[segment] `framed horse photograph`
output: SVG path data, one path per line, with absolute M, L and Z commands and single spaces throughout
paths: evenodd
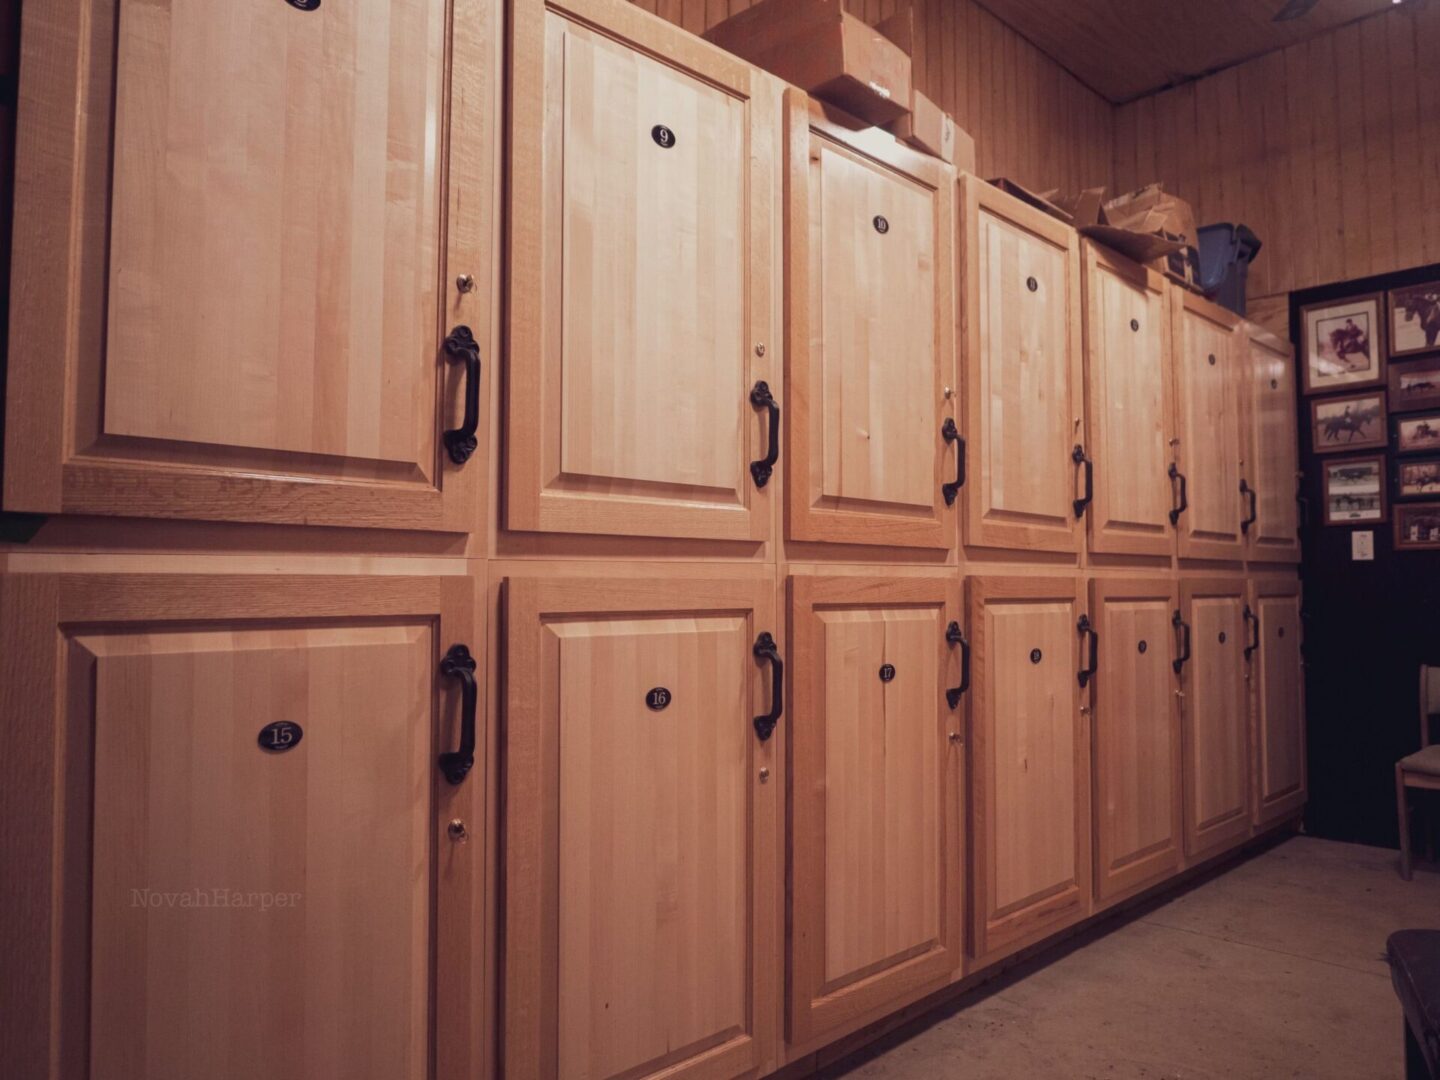
M 1429 358 L 1389 364 L 1389 408 L 1391 412 L 1406 412 L 1427 409 L 1440 408 L 1440 354 Z
M 1340 390 L 1350 390 L 1383 384 L 1385 377 L 1385 359 L 1383 323 L 1384 297 L 1380 292 L 1334 302 L 1311 305 L 1301 309 L 1303 331 L 1302 352 L 1303 393 L 1308 395 Z
M 1328 461 L 1323 466 L 1324 524 L 1328 526 L 1379 523 L 1386 521 L 1385 476 L 1385 459 L 1381 454 Z
M 1408 549 L 1440 549 L 1440 501 L 1397 506 L 1394 518 L 1394 545 L 1397 550 Z
M 1388 294 L 1390 329 L 1390 357 L 1396 357 L 1440 350 L 1440 279 L 1390 290 Z
M 1410 460 L 1400 460 L 1396 462 L 1395 495 L 1396 499 L 1440 498 L 1440 457 L 1428 457 Z
M 1385 448 L 1387 441 L 1387 420 L 1384 391 L 1371 393 L 1315 400 L 1311 402 L 1312 446 L 1316 454 L 1332 453 L 1366 449 Z
M 1395 425 L 1395 449 L 1397 453 L 1440 452 L 1440 411 L 1420 415 L 1397 418 Z

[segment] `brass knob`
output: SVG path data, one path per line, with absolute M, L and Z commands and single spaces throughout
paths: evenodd
M 451 840 L 460 843 L 468 842 L 469 836 L 467 827 L 463 820 L 457 818 L 450 821 L 447 827 L 447 833 Z
M 948 736 L 950 743 L 957 743 L 961 742 L 962 737 L 959 732 L 950 732 Z
M 462 273 L 456 277 L 456 287 L 459 292 L 464 293 L 470 293 L 475 289 L 476 285 L 475 277 L 468 273 Z
M 760 782 L 764 783 L 768 781 L 770 774 L 768 767 L 761 767 L 758 774 Z

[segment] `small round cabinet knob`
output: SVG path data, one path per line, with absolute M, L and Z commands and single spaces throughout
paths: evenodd
M 468 273 L 463 273 L 457 276 L 455 284 L 458 291 L 463 294 L 467 294 L 473 291 L 477 285 L 474 276 Z
M 451 840 L 461 844 L 469 840 L 469 835 L 467 827 L 463 820 L 457 818 L 451 820 L 448 824 L 447 829 L 447 833 Z

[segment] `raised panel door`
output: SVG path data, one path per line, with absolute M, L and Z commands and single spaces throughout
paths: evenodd
M 1250 582 L 1251 627 L 1247 648 L 1252 647 L 1250 665 L 1254 703 L 1255 775 L 1255 824 L 1260 827 L 1300 811 L 1306 801 L 1307 788 L 1303 687 L 1302 626 L 1300 612 L 1300 582 L 1294 577 L 1257 577 Z
M 1294 353 L 1291 346 L 1248 322 L 1245 326 L 1249 355 L 1245 376 L 1248 394 L 1247 445 L 1244 472 L 1248 489 L 1253 489 L 1246 530 L 1247 558 L 1258 561 L 1293 563 L 1300 561 L 1298 526 L 1298 448 Z

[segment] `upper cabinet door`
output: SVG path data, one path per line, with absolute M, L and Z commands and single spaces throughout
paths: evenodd
M 1088 241 L 1083 242 L 1086 403 L 1089 453 L 1094 469 L 1094 500 L 1086 515 L 1089 549 L 1093 552 L 1170 556 L 1175 552 L 1174 527 L 1171 523 L 1172 483 L 1166 472 L 1171 459 L 1173 380 L 1170 306 L 1163 276 Z
M 1291 346 L 1258 327 L 1247 323 L 1248 362 L 1243 369 L 1247 401 L 1247 431 L 1245 463 L 1242 472 L 1247 482 L 1245 530 L 1247 559 L 1295 563 L 1301 558 L 1298 531 L 1298 450 L 1294 352 Z
M 748 540 L 767 538 L 779 426 L 770 421 L 783 404 L 772 335 L 773 201 L 778 163 L 779 93 L 770 77 L 624 0 L 513 0 L 511 57 L 508 354 L 505 525 L 515 530 Z
M 904 147 L 878 128 L 853 131 L 793 89 L 787 92 L 788 137 L 786 282 L 788 322 L 787 395 L 792 411 L 788 432 L 788 535 L 791 539 L 944 548 L 954 545 L 958 445 L 947 391 L 954 388 L 954 173 L 952 167 Z
M 1025 550 L 1078 551 L 1081 540 L 1079 517 L 1084 512 L 1083 437 L 1079 245 L 1075 230 L 971 175 L 961 177 L 960 247 L 964 269 L 961 280 L 966 437 L 970 464 L 966 484 L 965 542 L 971 545 Z
M 14 510 L 467 531 L 481 529 L 488 435 L 479 429 L 491 368 L 489 311 L 496 286 L 491 233 L 499 13 L 492 0 L 381 0 L 362 11 L 353 4 L 218 4 L 204 0 L 51 0 L 26 6 L 17 164 L 16 276 L 11 333 L 4 504 Z
M 1177 524 L 1179 531 L 1178 552 L 1181 557 L 1242 560 L 1245 547 L 1241 524 L 1249 503 L 1240 486 L 1241 431 L 1240 390 L 1247 358 L 1236 316 L 1183 289 L 1174 288 L 1177 428 L 1176 469 Z
M 868 1015 L 899 1007 L 943 985 L 959 969 L 962 843 L 959 816 L 962 757 L 960 700 L 952 707 L 945 691 L 962 685 L 963 648 L 959 632 L 959 579 L 953 574 L 903 577 L 791 577 L 793 665 L 791 742 L 790 1041 L 801 1043 L 851 1027 Z
M 1294 577 L 1259 577 L 1251 580 L 1249 642 L 1254 702 L 1255 774 L 1255 825 L 1263 826 L 1298 812 L 1304 805 L 1307 795 L 1305 748 L 1304 691 L 1300 582 Z

